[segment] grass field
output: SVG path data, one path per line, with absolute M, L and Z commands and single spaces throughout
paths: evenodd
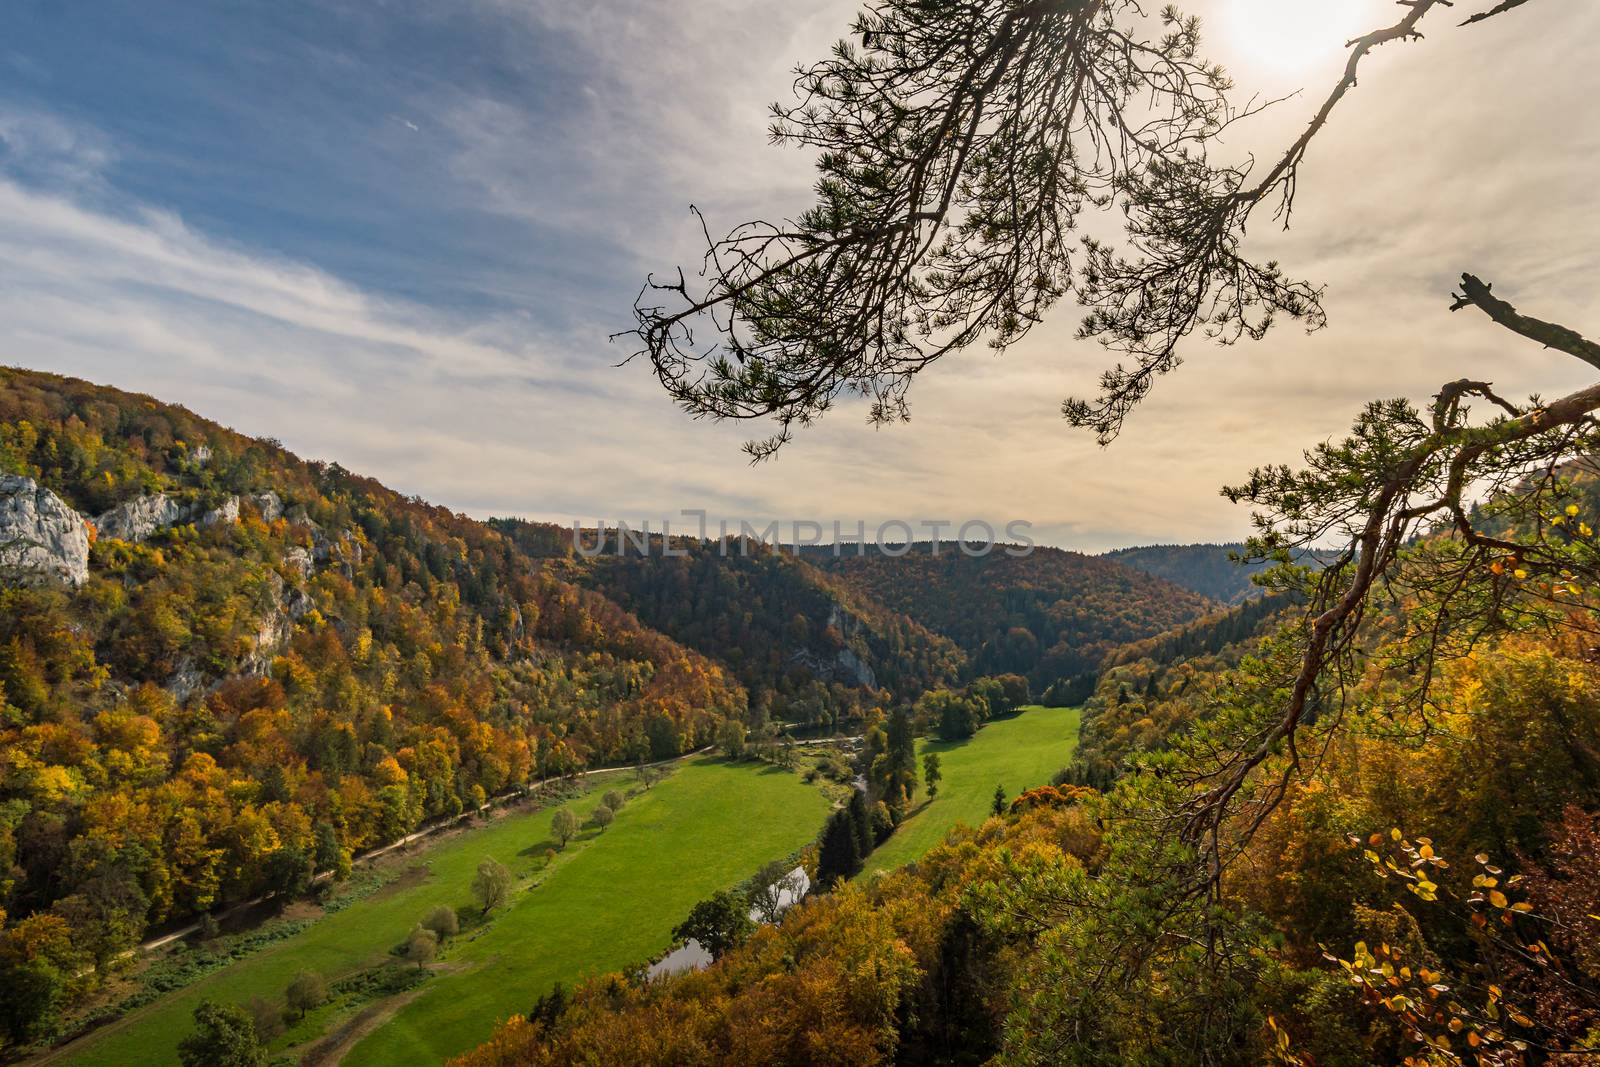
M 541 888 L 527 894 L 483 937 L 450 956 L 460 969 L 435 978 L 391 1020 L 355 1047 L 346 1062 L 366 1067 L 433 1063 L 481 1044 L 501 1018 L 525 1011 L 559 979 L 568 981 L 585 972 L 611 970 L 640 962 L 670 946 L 670 931 L 695 902 L 754 873 L 763 862 L 789 853 L 814 838 L 829 808 L 823 795 L 786 770 L 699 760 L 624 809 L 614 825 L 576 861 L 557 870 Z
M 441 955 L 440 972 L 420 986 L 420 995 L 346 1059 L 346 1063 L 436 1063 L 485 1039 L 500 1016 L 525 1009 L 557 979 L 569 980 L 589 970 L 637 963 L 668 945 L 670 929 L 698 898 L 750 875 L 766 860 L 786 854 L 812 838 L 826 813 L 827 800 L 792 774 L 756 765 L 733 766 L 705 758 L 687 762 L 670 778 L 630 801 L 604 835 L 587 829 L 547 871 L 471 939 L 465 935 Z M 550 844 L 551 809 L 517 812 L 431 845 L 404 863 L 417 867 L 375 895 L 320 919 L 307 930 L 239 961 L 63 1049 L 45 1062 L 72 1065 L 172 1064 L 179 1040 L 192 1030 L 191 1010 L 204 997 L 242 1005 L 254 995 L 277 1000 L 297 972 L 308 969 L 331 980 L 383 962 L 421 916 L 437 904 L 468 905 L 471 879 L 481 858 L 493 855 L 522 880 L 542 865 L 536 857 Z M 587 793 L 566 804 L 585 816 L 602 790 L 633 781 L 632 774 L 586 779 Z M 283 1038 L 303 1044 L 338 1022 L 325 1008 Z
M 1003 785 L 1011 798 L 1031 787 L 1047 784 L 1053 775 L 1069 762 L 1077 740 L 1079 709 L 1029 706 L 1014 716 L 988 723 L 973 738 L 956 743 L 925 738 L 918 742 L 919 773 L 922 755 L 931 751 L 940 754 L 942 778 L 936 799 L 920 806 L 868 860 L 865 872 L 887 871 L 914 861 L 943 839 L 957 822 L 977 826 L 989 817 L 996 784 Z

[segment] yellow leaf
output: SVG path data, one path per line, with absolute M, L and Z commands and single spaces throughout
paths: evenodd
M 1489 894 L 1489 900 L 1492 906 L 1502 909 L 1508 907 L 1508 900 L 1504 893 L 1497 890 L 1492 890 Z

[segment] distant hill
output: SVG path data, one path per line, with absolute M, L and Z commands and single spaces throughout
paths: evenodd
M 956 680 L 968 669 L 967 657 L 951 640 L 888 608 L 863 591 L 788 552 L 752 542 L 723 554 L 716 543 L 674 539 L 681 556 L 667 556 L 657 547 L 645 556 L 634 551 L 619 557 L 609 550 L 588 560 L 571 551 L 571 531 L 517 520 L 497 520 L 495 525 L 534 553 L 556 557 L 557 572 L 616 601 L 649 625 L 728 666 L 748 689 L 753 707 L 785 722 L 815 723 L 855 713 L 863 703 L 881 698 L 909 703 L 925 690 Z
M 1236 604 L 1260 594 L 1261 590 L 1251 583 L 1251 575 L 1260 571 L 1264 565 L 1234 563 L 1228 553 L 1243 550 L 1243 543 L 1224 544 L 1154 545 L 1119 549 L 1106 553 L 1101 557 L 1165 580 L 1224 604 Z
M 802 557 L 883 605 L 950 639 L 967 655 L 972 675 L 1014 672 L 1028 676 L 1037 691 L 1057 680 L 1089 672 L 1113 648 L 1172 629 L 1214 610 L 1217 605 L 1198 593 L 1110 560 L 1042 546 L 1023 557 L 1010 557 L 999 549 L 979 558 L 966 555 L 952 542 L 941 543 L 936 555 L 931 544 L 922 541 L 901 557 L 870 549 L 865 555 L 835 555 L 829 546 L 807 549 Z

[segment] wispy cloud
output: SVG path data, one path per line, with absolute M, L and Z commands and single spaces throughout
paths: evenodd
M 31 175 L 36 179 L 80 191 L 99 184 L 114 155 L 109 140 L 96 129 L 64 120 L 50 113 L 0 101 L 0 171 Z
M 1033 520 L 1045 539 L 1092 549 L 1148 540 L 1226 539 L 1242 535 L 1248 518 L 1218 499 L 1217 486 L 1343 430 L 1362 401 L 1379 394 L 1423 397 L 1462 374 L 1493 379 L 1510 392 L 1555 391 L 1582 378 L 1582 369 L 1444 307 L 1456 272 L 1475 269 L 1539 313 L 1595 328 L 1600 257 L 1590 236 L 1598 128 L 1576 120 L 1600 91 L 1600 72 L 1581 55 L 1600 27 L 1595 8 L 1384 50 L 1313 150 L 1291 232 L 1263 226 L 1250 240 L 1293 271 L 1328 283 L 1333 326 L 1309 338 L 1287 325 L 1262 343 L 1221 350 L 1197 340 L 1109 452 L 1065 428 L 1055 406 L 1064 394 L 1090 390 L 1105 354 L 1070 337 L 1076 316 L 1069 306 L 1005 358 L 969 352 L 928 370 L 914 390 L 912 423 L 875 431 L 846 403 L 771 464 L 749 469 L 736 446 L 761 427 L 696 424 L 672 409 L 642 366 L 612 367 L 628 350 L 608 343 L 645 271 L 694 258 L 699 250 L 686 205 L 704 205 L 715 227 L 800 206 L 811 181 L 803 155 L 764 146 L 764 102 L 788 92 L 787 66 L 819 54 L 848 24 L 849 0 L 799 10 L 776 0 L 589 4 L 474 0 L 452 10 L 452 47 L 420 52 L 415 76 L 372 61 L 356 39 L 318 42 L 315 62 L 372 97 L 363 111 L 332 93 L 277 111 L 270 92 L 234 109 L 249 129 L 214 150 L 245 153 L 198 172 L 200 154 L 165 172 L 157 164 L 184 146 L 129 141 L 37 105 L 0 110 L 0 361 L 61 371 L 183 402 L 201 413 L 476 515 L 516 513 L 557 520 L 675 516 L 682 507 L 738 518 Z M 1264 153 L 1299 126 L 1314 101 L 1294 99 L 1227 148 Z M 350 17 L 380 38 L 394 29 L 354 5 Z M 433 8 L 398 6 L 384 18 L 444 18 Z M 195 72 L 181 91 L 232 92 Z M 316 117 L 319 103 L 338 115 L 337 138 Z M 304 159 L 287 150 L 302 133 L 316 142 Z M 136 192 L 122 173 L 127 158 L 140 161 Z M 1318 68 L 1304 82 L 1321 92 L 1331 72 Z

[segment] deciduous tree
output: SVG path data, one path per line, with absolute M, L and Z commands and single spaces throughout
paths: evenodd
M 459 918 L 455 909 L 445 905 L 439 905 L 429 911 L 421 924 L 423 928 L 432 931 L 441 943 L 456 935 L 460 929 Z
M 440 939 L 436 933 L 419 925 L 413 928 L 408 936 L 404 950 L 405 958 L 417 964 L 419 971 L 436 957 Z
M 485 857 L 478 866 L 471 885 L 473 895 L 481 907 L 482 913 L 486 915 L 493 908 L 503 905 L 509 901 L 513 884 L 511 872 L 502 864 L 491 857 Z
M 564 848 L 580 829 L 580 822 L 576 814 L 568 808 L 560 808 L 552 817 L 551 829 L 561 848 Z
M 285 1002 L 288 1010 L 295 1014 L 296 1019 L 303 1019 L 307 1012 L 318 1007 L 326 1001 L 328 996 L 327 984 L 320 975 L 309 971 L 302 971 L 296 975 L 285 990 Z
M 183 1067 L 265 1067 L 268 1061 L 267 1051 L 262 1045 L 250 1016 L 243 1009 L 233 1005 L 221 1005 L 205 999 L 192 1012 L 197 1029 L 179 1043 L 178 1056 Z
M 673 930 L 673 937 L 680 942 L 695 940 L 716 960 L 743 942 L 756 927 L 749 915 L 750 904 L 742 894 L 723 889 L 695 905 L 686 919 Z

